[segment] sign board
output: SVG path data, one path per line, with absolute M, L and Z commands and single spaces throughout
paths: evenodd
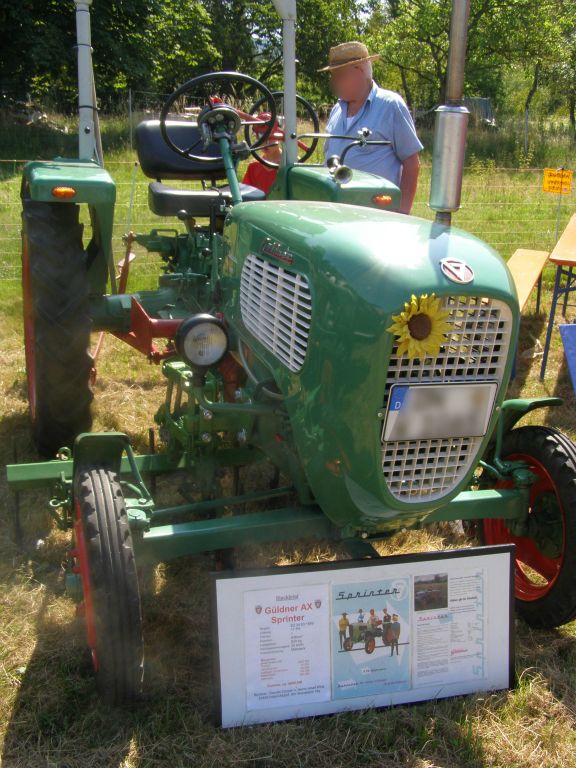
M 557 194 L 562 194 L 567 195 L 571 193 L 573 172 L 570 170 L 562 169 L 544 168 L 543 184 L 542 191 Z
M 513 618 L 513 544 L 389 557 L 370 560 L 337 562 L 245 572 L 213 573 L 216 690 L 220 724 L 227 727 L 328 714 L 346 710 L 371 708 L 512 687 L 514 675 Z

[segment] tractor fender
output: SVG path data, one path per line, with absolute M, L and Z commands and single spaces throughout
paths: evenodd
M 498 428 L 502 430 L 501 434 L 504 435 L 513 429 L 517 423 L 528 413 L 537 409 L 562 405 L 563 399 L 556 397 L 545 397 L 547 398 L 516 399 L 504 400 L 501 406 L 500 417 Z
M 26 164 L 23 170 L 21 193 L 22 199 L 53 205 L 88 205 L 92 229 L 92 239 L 86 250 L 88 271 L 91 287 L 91 294 L 104 295 L 109 279 L 113 293 L 117 293 L 116 278 L 116 270 L 113 258 L 112 241 L 116 188 L 114 182 L 106 170 L 94 162 L 58 158 L 52 162 L 40 161 L 33 161 Z
M 130 449 L 128 437 L 124 433 L 114 432 L 104 432 L 100 433 L 82 433 L 75 440 L 73 451 L 73 472 L 71 476 L 75 476 L 79 468 L 84 468 L 88 466 L 94 466 L 105 467 L 118 474 L 120 473 L 121 461 L 123 454 Z

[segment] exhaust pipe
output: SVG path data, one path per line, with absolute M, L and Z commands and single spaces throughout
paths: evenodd
M 462 105 L 467 38 L 467 31 L 470 6 L 469 0 L 452 0 L 452 9 L 446 93 L 446 104 L 437 108 L 436 113 L 431 185 L 429 207 L 436 212 L 436 222 L 450 227 L 452 214 L 460 208 L 466 139 L 469 111 Z

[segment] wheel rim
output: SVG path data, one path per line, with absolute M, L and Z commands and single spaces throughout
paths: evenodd
M 554 482 L 545 466 L 531 455 L 515 454 L 505 458 L 510 461 L 525 461 L 530 471 L 538 478 L 531 488 L 529 501 L 530 509 L 528 521 L 533 530 L 550 534 L 543 542 L 548 551 L 542 551 L 542 541 L 539 549 L 533 536 L 515 536 L 506 526 L 505 521 L 501 519 L 484 519 L 483 525 L 486 544 L 514 543 L 516 548 L 515 559 L 515 594 L 518 599 L 529 602 L 544 598 L 555 585 L 563 564 L 565 545 L 565 513 Z M 510 488 L 515 486 L 512 481 L 498 482 L 497 488 Z M 555 505 L 555 510 L 551 510 L 551 505 Z
M 367 653 L 371 653 L 374 651 L 376 643 L 374 638 L 369 638 L 366 642 L 366 651 Z
M 91 585 L 86 543 L 81 515 L 80 505 L 76 502 L 76 519 L 74 528 L 76 541 L 76 557 L 78 569 L 82 584 L 85 625 L 87 641 L 90 649 L 94 669 L 97 673 L 99 667 L 96 646 L 96 629 L 94 607 Z
M 24 336 L 25 348 L 25 356 L 27 379 L 27 390 L 30 412 L 32 420 L 35 420 L 37 399 L 36 392 L 36 375 L 35 342 L 33 311 L 33 305 L 31 291 L 30 268 L 28 250 L 28 242 L 27 237 L 23 237 L 22 265 L 23 311 Z

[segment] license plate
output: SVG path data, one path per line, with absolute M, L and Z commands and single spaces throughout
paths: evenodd
M 473 384 L 404 385 L 394 385 L 391 391 L 384 431 L 384 441 L 399 441 L 425 439 L 438 439 L 482 436 L 486 434 L 498 386 L 496 382 Z

